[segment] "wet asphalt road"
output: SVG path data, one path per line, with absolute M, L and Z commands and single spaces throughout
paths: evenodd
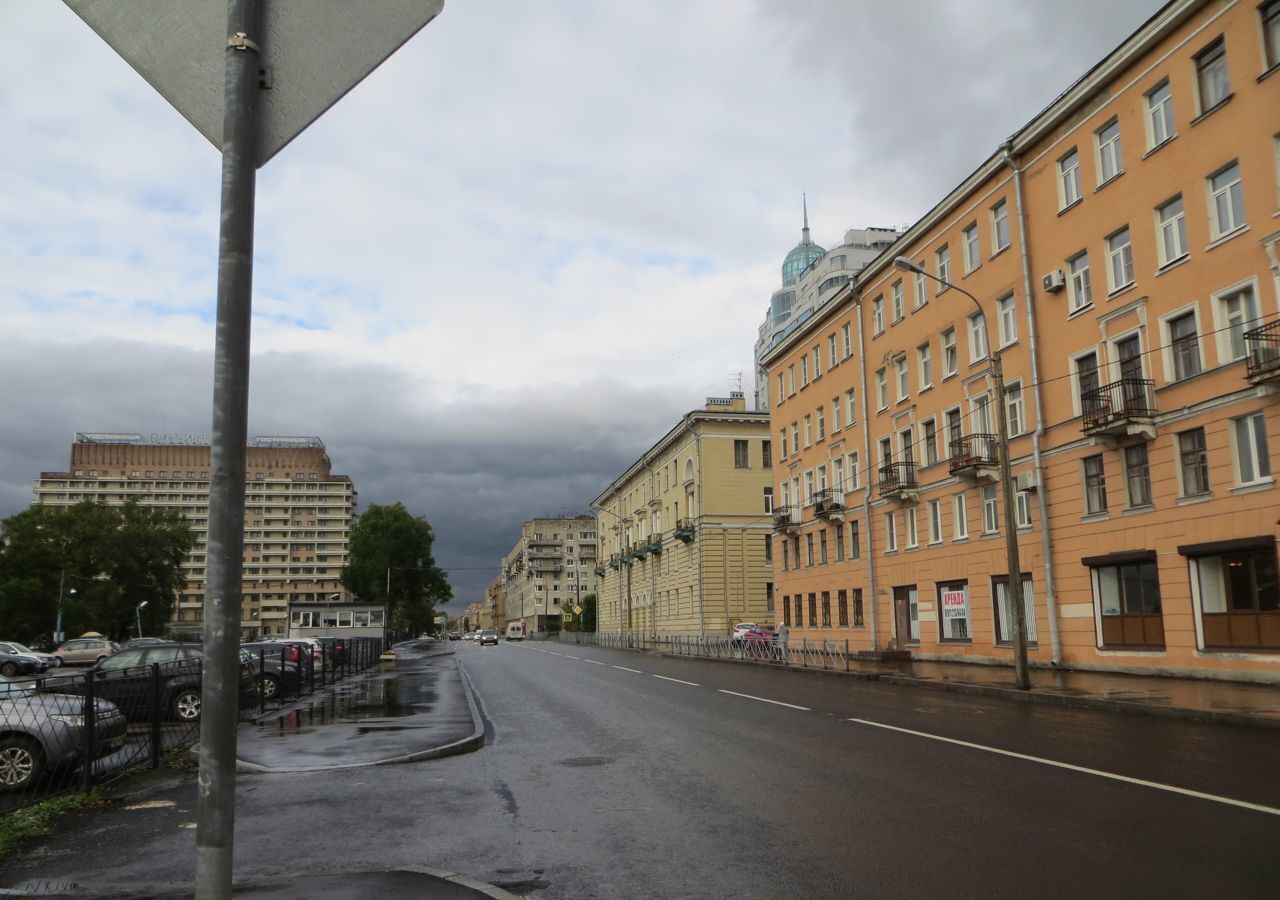
M 479 752 L 428 762 L 325 773 L 257 775 L 240 779 L 236 847 L 238 879 L 319 869 L 415 865 L 449 868 L 530 896 L 548 898 L 1183 897 L 1275 898 L 1280 878 L 1280 733 L 1027 704 L 822 676 L 538 642 L 495 647 L 457 643 L 457 658 L 475 686 L 490 742 Z M 171 819 L 149 818 L 146 861 L 114 857 L 111 881 L 189 878 L 191 836 L 180 808 Z M 936 740 L 924 733 L 1269 807 L 1267 812 Z M 65 866 L 92 870 L 93 857 L 82 852 L 37 867 L 46 876 Z

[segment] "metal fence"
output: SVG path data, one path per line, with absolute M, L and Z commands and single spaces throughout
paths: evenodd
M 682 635 L 678 634 L 654 635 L 637 632 L 617 632 L 613 633 L 560 633 L 559 642 L 622 649 L 667 652 L 673 655 L 699 658 L 746 661 L 772 665 L 840 671 L 849 671 L 854 668 L 848 640 L 823 640 L 803 639 L 786 643 L 722 636 Z
M 82 791 L 138 768 L 158 767 L 169 752 L 193 744 L 199 737 L 202 656 L 199 645 L 161 643 L 126 649 L 88 669 L 56 668 L 39 676 L 17 679 L 0 677 L 0 814 L 64 793 Z M 383 642 L 375 637 L 290 643 L 246 644 L 240 651 L 240 719 L 247 722 L 379 663 Z

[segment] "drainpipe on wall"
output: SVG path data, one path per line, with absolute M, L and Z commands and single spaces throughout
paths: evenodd
M 868 586 L 869 596 L 867 606 L 871 636 L 871 651 L 878 650 L 877 608 L 878 600 L 875 573 L 874 528 L 871 516 L 871 476 L 872 468 L 869 409 L 868 405 L 864 332 L 861 296 L 855 292 L 851 294 L 857 313 L 857 324 L 859 364 L 859 389 L 861 397 L 864 442 L 863 449 L 863 463 L 866 485 L 863 490 L 863 504 L 864 520 L 868 526 L 865 533 Z
M 1035 429 L 1032 435 L 1033 464 L 1037 475 L 1037 505 L 1041 522 L 1041 537 L 1045 576 L 1045 598 L 1051 645 L 1051 660 L 1054 667 L 1062 664 L 1062 647 L 1057 607 L 1050 519 L 1046 499 L 1047 489 L 1042 454 L 1042 443 L 1045 427 L 1034 300 L 1023 193 L 1023 172 L 1014 158 L 1010 141 L 1006 141 L 1001 147 L 1004 162 L 1013 174 L 1020 248 L 1020 260 L 1024 294 L 1026 298 L 1026 313 L 1034 395 L 1035 415 Z M 1020 573 L 1010 573 L 1010 578 L 1020 577 Z

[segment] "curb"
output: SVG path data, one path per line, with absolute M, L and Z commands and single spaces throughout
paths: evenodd
M 429 876 L 475 891 L 494 900 L 520 900 L 516 895 L 501 888 L 455 871 L 418 866 L 397 866 L 389 869 L 371 869 L 348 871 L 313 871 L 238 881 L 233 884 L 233 892 L 238 889 L 255 890 L 289 885 L 304 878 L 325 877 L 344 877 L 357 878 L 363 875 L 381 875 L 406 872 Z M 0 897 L 91 897 L 106 900 L 144 895 L 158 900 L 165 897 L 175 898 L 188 896 L 195 887 L 190 883 L 139 883 L 112 885 L 91 889 L 84 888 L 76 884 L 64 884 L 46 880 L 27 890 L 19 888 L 0 888 Z

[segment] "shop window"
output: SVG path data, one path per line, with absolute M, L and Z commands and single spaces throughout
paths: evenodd
M 1101 647 L 1163 648 L 1165 644 L 1159 576 L 1154 552 L 1143 551 L 1106 557 L 1085 558 L 1082 562 L 1091 568 L 1095 603 L 1099 614 Z

